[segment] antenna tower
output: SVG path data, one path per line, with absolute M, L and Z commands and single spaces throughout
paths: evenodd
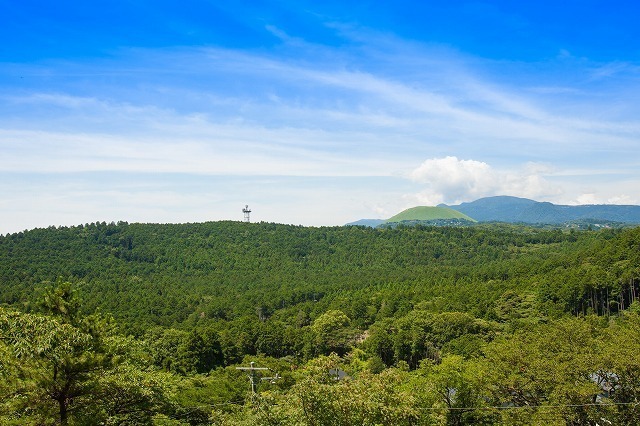
M 248 205 L 246 205 L 244 209 L 242 211 L 244 214 L 244 222 L 250 223 L 250 216 L 251 210 L 250 210 Z

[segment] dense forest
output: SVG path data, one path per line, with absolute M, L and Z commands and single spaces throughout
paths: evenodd
M 289 425 L 640 424 L 640 261 L 640 228 L 587 231 L 536 228 L 507 224 L 489 224 L 463 227 L 405 226 L 377 229 L 356 226 L 315 228 L 268 223 L 212 222 L 186 225 L 103 223 L 47 228 L 0 236 L 0 424 L 34 424 Z

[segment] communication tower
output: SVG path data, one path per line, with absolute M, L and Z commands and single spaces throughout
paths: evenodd
M 244 222 L 250 223 L 250 216 L 251 210 L 250 210 L 248 205 L 246 205 L 244 209 L 242 211 L 244 214 Z

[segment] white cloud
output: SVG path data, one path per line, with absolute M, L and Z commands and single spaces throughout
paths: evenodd
M 577 197 L 575 204 L 581 205 L 582 204 L 598 204 L 598 198 L 595 194 L 591 193 L 584 193 Z
M 508 195 L 531 198 L 545 198 L 562 193 L 561 189 L 548 181 L 545 177 L 551 171 L 549 167 L 541 164 L 530 163 L 515 171 L 505 170 L 497 170 L 484 162 L 473 160 L 461 160 L 454 156 L 449 156 L 442 158 L 435 158 L 424 161 L 420 166 L 410 172 L 408 177 L 415 182 L 425 185 L 425 189 L 409 197 L 423 204 L 434 205 L 441 203 L 454 204 L 466 201 L 470 201 L 483 197 L 497 195 Z
M 614 195 L 602 191 L 603 187 L 590 192 L 581 193 L 575 200 L 571 200 L 566 204 L 575 205 L 582 205 L 587 204 L 591 205 L 598 204 L 633 205 L 637 205 L 640 201 L 638 197 L 635 198 L 625 193 L 621 193 Z

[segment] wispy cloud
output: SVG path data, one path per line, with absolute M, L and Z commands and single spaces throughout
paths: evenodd
M 181 63 L 180 72 L 186 67 L 202 80 L 201 86 L 211 81 L 212 87 L 201 87 L 181 81 L 169 86 L 154 82 L 153 71 L 149 82 L 143 82 L 132 73 L 133 82 L 118 90 L 125 93 L 115 100 L 108 87 L 98 85 L 90 96 L 75 96 L 65 93 L 36 92 L 19 99 L 14 94 L 9 100 L 14 104 L 29 104 L 29 108 L 48 109 L 43 120 L 50 130 L 60 123 L 73 123 L 76 130 L 85 134 L 102 126 L 116 132 L 165 131 L 168 126 L 198 129 L 235 126 L 237 134 L 246 133 L 246 127 L 299 131 L 298 145 L 313 144 L 322 152 L 322 145 L 314 138 L 309 139 L 309 133 L 325 133 L 327 147 L 336 148 L 328 141 L 352 137 L 351 141 L 342 145 L 347 149 L 373 142 L 382 135 L 394 145 L 388 152 L 412 151 L 416 146 L 433 145 L 434 149 L 442 149 L 442 143 L 463 143 L 472 156 L 498 148 L 507 153 L 540 151 L 543 157 L 551 147 L 560 151 L 559 156 L 573 155 L 575 148 L 587 154 L 606 138 L 609 148 L 626 149 L 635 142 L 640 129 L 636 123 L 603 121 L 554 114 L 537 105 L 537 100 L 496 81 L 485 81 L 473 75 L 473 70 L 459 71 L 452 77 L 438 70 L 424 72 L 431 75 L 429 83 L 401 80 L 370 70 L 331 68 L 325 63 L 304 63 L 221 49 L 169 52 L 163 57 L 157 52 L 148 53 L 147 62 L 164 64 Z M 225 83 L 234 75 L 242 76 L 237 90 L 231 90 L 216 82 L 217 77 Z M 21 115 L 30 128 L 39 123 L 32 118 Z M 213 137 L 210 132 L 200 130 L 208 138 Z

